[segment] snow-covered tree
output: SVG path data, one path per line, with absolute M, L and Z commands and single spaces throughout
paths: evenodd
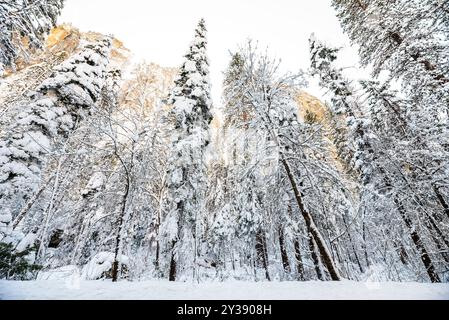
M 449 99 L 449 51 L 447 25 L 448 11 L 447 13 L 448 1 L 399 0 L 388 2 L 377 0 L 368 1 L 364 0 L 341 1 L 335 0 L 333 4 L 337 11 L 343 27 L 353 42 L 358 45 L 362 64 L 371 66 L 375 77 L 383 71 L 387 71 L 390 78 L 399 81 L 409 101 L 408 108 L 420 114 L 414 125 L 422 131 L 429 138 L 434 139 L 447 146 L 447 131 L 449 115 L 448 111 Z
M 391 216 L 373 216 L 382 206 L 381 212 L 385 213 L 389 210 L 394 210 L 410 236 L 417 256 L 422 262 L 432 282 L 440 282 L 436 266 L 427 248 L 433 244 L 427 240 L 425 229 L 418 229 L 419 223 L 413 222 L 427 220 L 427 213 L 420 208 L 416 210 L 414 205 L 419 197 L 408 181 L 414 179 L 404 168 L 407 164 L 407 159 L 400 156 L 401 140 L 391 140 L 400 133 L 402 123 L 400 119 L 394 124 L 393 133 L 385 130 L 392 124 L 386 120 L 380 124 L 377 118 L 381 111 L 394 113 L 396 107 L 396 117 L 401 117 L 401 106 L 391 99 L 386 101 L 390 103 L 385 103 L 386 95 L 377 96 L 384 109 L 372 105 L 371 114 L 365 112 L 355 90 L 345 78 L 341 70 L 334 65 L 335 56 L 334 51 L 312 37 L 311 41 L 312 63 L 313 73 L 319 75 L 322 86 L 329 90 L 334 113 L 343 107 L 349 130 L 347 143 L 354 151 L 352 162 L 353 167 L 359 174 L 361 185 L 361 199 L 362 207 L 366 214 L 376 220 L 381 228 L 383 223 L 387 224 L 386 229 L 392 223 Z M 390 231 L 388 242 L 399 235 Z M 373 122 L 369 117 L 373 117 Z
M 3 215 L 10 215 L 12 219 L 22 219 L 19 215 L 20 210 L 33 195 L 41 183 L 41 173 L 50 157 L 58 157 L 58 150 L 78 123 L 88 116 L 92 108 L 98 100 L 103 86 L 105 72 L 108 61 L 110 42 L 109 37 L 95 43 L 88 44 L 77 54 L 57 67 L 51 77 L 43 82 L 32 95 L 32 102 L 28 105 L 24 106 L 0 141 L 0 203 Z
M 299 124 L 298 107 L 294 95 L 300 84 L 301 75 L 291 75 L 279 76 L 278 71 L 278 63 L 265 55 L 260 55 L 250 42 L 247 47 L 243 48 L 230 64 L 228 83 L 225 87 L 225 101 L 229 102 L 229 110 L 225 110 L 229 124 L 235 123 L 233 128 L 241 126 L 254 141 L 249 140 L 249 147 L 237 149 L 243 153 L 239 155 L 243 160 L 236 163 L 241 178 L 235 182 L 241 186 L 232 185 L 238 192 L 233 199 L 240 207 L 235 208 L 236 212 L 247 212 L 241 209 L 247 206 L 251 209 L 247 215 L 252 222 L 250 230 L 254 229 L 256 256 L 267 257 L 267 236 L 279 243 L 279 249 L 284 271 L 287 270 L 288 260 L 284 250 L 285 246 L 283 233 L 289 231 L 288 222 L 292 219 L 304 228 L 306 236 L 311 238 L 322 262 L 328 272 L 331 279 L 337 280 L 341 279 L 340 271 L 323 236 L 317 223 L 318 219 L 315 215 L 326 214 L 321 207 L 315 209 L 309 200 L 318 198 L 307 191 L 311 188 L 321 189 L 324 185 L 312 185 L 307 187 L 305 182 L 314 177 L 310 166 L 313 161 L 321 162 L 317 157 L 317 146 L 308 142 L 319 135 L 317 128 L 309 131 L 307 125 Z M 300 244 L 296 243 L 295 257 L 299 266 Z M 274 222 L 276 226 L 274 234 L 270 223 Z M 275 203 L 282 204 L 276 208 L 269 205 Z M 246 194 L 251 194 L 250 198 L 240 199 Z M 290 213 L 293 204 L 294 218 Z M 233 150 L 231 152 L 231 159 L 235 158 Z M 267 279 L 269 266 L 265 265 L 267 272 Z M 247 191 L 239 190 L 245 186 Z M 245 226 L 240 222 L 238 228 Z M 240 72 L 235 66 L 240 65 Z M 299 232 L 294 237 L 300 237 Z M 246 135 L 239 133 L 240 137 Z
M 56 26 L 57 19 L 60 14 L 64 4 L 64 0 L 9 0 L 0 2 L 0 76 L 6 67 L 14 68 L 17 57 L 24 54 L 28 48 L 42 48 L 46 36 L 52 28 Z M 26 43 L 27 47 L 23 44 Z
M 372 79 L 350 80 L 337 60 L 339 51 L 311 37 L 311 75 L 318 78 L 326 99 L 325 104 L 310 101 L 303 89 L 306 82 L 302 72 L 282 74 L 280 62 L 259 50 L 252 40 L 232 53 L 224 74 L 222 106 L 213 119 L 205 20 L 200 20 L 182 65 L 177 69 L 163 68 L 153 63 L 140 63 L 130 67 L 127 53 L 118 40 L 93 33 L 85 34 L 62 27 L 56 38 L 68 31 L 69 36 L 40 53 L 47 33 L 55 24 L 62 7 L 62 0 L 0 0 L 0 63 L 10 75 L 1 83 L 0 163 L 0 278 L 19 279 L 45 278 L 67 273 L 89 280 L 139 280 L 168 277 L 172 281 L 194 280 L 299 281 L 319 280 L 392 281 L 447 281 L 449 257 L 449 200 L 448 53 L 448 1 L 422 0 L 332 0 L 344 29 L 359 49 L 362 65 L 372 69 Z M 37 64 L 25 65 L 28 53 Z M 15 70 L 14 62 L 25 69 Z
M 370 109 L 370 116 L 374 130 L 382 142 L 382 148 L 392 151 L 388 155 L 391 162 L 403 163 L 405 168 L 401 170 L 401 176 L 405 186 L 405 190 L 410 193 L 421 208 L 426 208 L 424 215 L 421 219 L 437 248 L 444 260 L 448 261 L 448 252 L 444 248 L 449 246 L 448 238 L 444 235 L 445 226 L 443 222 L 447 217 L 447 200 L 443 195 L 444 186 L 448 179 L 447 172 L 448 155 L 439 141 L 434 141 L 431 137 L 423 135 L 422 131 L 415 127 L 413 120 L 415 113 L 406 108 L 411 105 L 410 101 L 400 98 L 398 93 L 388 89 L 387 85 L 371 81 L 362 81 L 362 86 L 367 96 Z
M 358 45 L 362 64 L 371 66 L 375 78 L 382 73 L 389 75 L 387 83 L 377 84 L 369 81 L 362 84 L 368 95 L 375 120 L 381 113 L 390 115 L 375 123 L 377 133 L 381 136 L 383 145 L 395 145 L 394 151 L 390 151 L 389 157 L 399 164 L 400 177 L 396 178 L 404 184 L 404 190 L 411 194 L 414 202 L 423 212 L 418 215 L 421 224 L 427 226 L 428 232 L 438 251 L 447 254 L 447 250 L 441 250 L 447 242 L 443 229 L 445 225 L 441 220 L 441 216 L 447 216 L 447 197 L 443 194 L 447 183 L 447 166 L 449 138 L 448 127 L 449 84 L 448 16 L 448 1 L 439 1 L 401 0 L 389 2 L 373 0 L 369 1 L 344 1 L 334 0 L 333 4 L 337 11 L 343 28 L 354 43 Z M 392 79 L 401 84 L 401 92 L 393 92 L 388 88 Z M 412 204 L 409 210 L 415 211 Z
M 165 223 L 167 236 L 171 243 L 170 280 L 176 280 L 181 269 L 193 267 L 195 271 L 197 260 L 200 254 L 200 241 L 202 216 L 205 206 L 205 193 L 207 186 L 205 160 L 206 149 L 210 142 L 209 127 L 212 120 L 211 108 L 212 104 L 210 93 L 209 72 L 209 63 L 206 50 L 207 44 L 205 20 L 201 20 L 195 32 L 195 37 L 186 55 L 185 60 L 181 67 L 172 92 L 167 102 L 172 108 L 168 117 L 172 125 L 170 141 L 172 148 L 167 181 L 168 185 L 168 199 L 169 211 Z

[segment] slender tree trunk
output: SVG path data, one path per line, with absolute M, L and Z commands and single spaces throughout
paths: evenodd
M 437 236 L 433 233 L 434 229 L 438 234 L 438 231 L 442 232 L 441 231 L 438 227 L 434 226 L 432 226 L 427 220 L 425 224 L 429 230 L 431 237 L 435 244 L 438 250 L 441 254 L 441 255 L 446 262 L 449 262 L 449 255 L 448 257 L 449 249 L 449 244 L 446 240 L 444 236 L 445 235 L 439 234 L 445 244 L 445 246 L 443 246 Z
M 261 231 L 257 234 L 256 239 L 256 247 L 257 257 L 259 261 L 261 261 L 265 271 L 266 280 L 271 281 L 271 280 L 268 269 L 268 258 L 267 249 L 266 238 L 265 234 Z
M 156 231 L 155 229 L 156 235 L 156 240 L 155 238 L 156 243 L 155 258 L 155 268 L 158 274 L 160 270 L 160 241 L 159 237 L 160 231 L 160 227 L 159 212 L 158 214 L 158 219 L 156 227 L 155 225 Z
M 448 204 L 438 188 L 435 186 L 433 186 L 434 191 L 437 197 L 438 201 L 443 208 L 446 215 L 449 219 L 449 204 Z
M 400 241 L 392 240 L 392 246 L 395 252 L 397 253 L 400 260 L 403 265 L 407 265 L 407 261 L 408 257 L 407 253 L 403 244 L 402 241 Z
M 253 269 L 254 277 L 254 281 L 256 282 L 258 281 L 257 270 L 257 257 L 254 257 L 254 252 L 251 256 L 251 262 Z M 257 256 L 257 253 L 256 254 Z
M 407 265 L 407 261 L 408 257 L 407 253 L 403 244 L 401 242 L 400 247 L 400 251 L 399 253 L 401 262 L 405 265 Z
M 370 266 L 369 258 L 368 254 L 366 238 L 366 226 L 364 221 L 363 223 L 362 230 L 363 236 L 362 234 L 363 240 L 363 245 L 365 260 L 368 269 Z
M 432 237 L 437 246 L 441 247 L 441 245 L 438 239 L 433 232 L 434 230 L 436 233 L 444 243 L 447 249 L 448 248 L 449 250 L 449 242 L 446 238 L 443 232 L 438 226 L 436 221 L 435 220 L 430 214 L 426 213 L 427 218 L 425 220 L 425 224 L 429 231 L 432 235 Z
M 341 265 L 342 265 L 341 276 L 342 277 L 349 277 L 349 275 L 352 274 L 347 271 L 350 269 L 344 267 L 344 263 L 346 263 L 347 266 L 347 260 L 349 259 L 343 259 L 342 257 L 341 250 L 342 246 L 339 239 L 337 239 L 335 243 L 334 241 L 331 245 L 331 246 L 333 250 L 336 254 L 338 263 Z
M 56 174 L 53 174 L 41 187 L 36 193 L 26 204 L 21 210 L 20 212 L 12 224 L 13 230 L 15 230 L 22 220 L 25 218 L 29 211 L 40 197 L 44 191 L 45 191 L 48 186 L 56 176 Z
M 198 261 L 198 257 L 200 256 L 199 252 L 198 237 L 198 218 L 197 211 L 195 211 L 195 218 L 193 235 L 194 241 L 194 246 L 193 251 L 194 255 L 193 268 L 193 280 L 198 282 L 199 284 L 199 278 Z
M 160 269 L 160 244 L 159 239 L 156 239 L 156 245 L 155 262 L 155 268 L 158 273 L 159 273 Z
M 298 279 L 300 281 L 304 281 L 305 279 L 304 267 L 302 259 L 301 252 L 300 243 L 298 239 L 294 239 L 294 250 L 295 254 L 296 268 Z M 292 207 L 289 203 L 288 207 L 289 217 L 293 220 L 293 212 Z
M 180 221 L 180 216 L 181 218 L 183 211 L 184 213 L 184 202 L 182 201 L 177 204 L 176 214 L 177 214 L 177 239 L 172 241 L 171 252 L 170 266 L 169 273 L 169 281 L 174 282 L 177 278 L 178 264 L 176 252 L 176 248 L 178 244 L 181 239 L 183 233 L 181 229 L 182 225 Z
M 116 154 L 120 160 L 125 170 L 126 175 L 125 192 L 122 200 L 122 204 L 119 218 L 117 223 L 118 225 L 118 230 L 116 238 L 116 243 L 115 247 L 114 260 L 112 267 L 112 281 L 117 283 L 118 279 L 120 266 L 121 255 L 122 237 L 123 228 L 125 221 L 125 217 L 127 213 L 127 206 L 128 198 L 130 191 L 131 179 L 130 172 L 121 157 Z
M 316 252 L 315 247 L 316 247 L 315 244 L 313 237 L 309 233 L 309 248 L 311 255 L 313 263 L 314 263 L 315 271 L 319 280 L 321 281 L 325 280 L 321 271 L 319 258 Z
M 425 246 L 416 230 L 416 229 L 407 213 L 405 208 L 396 195 L 393 200 L 394 203 L 398 211 L 400 216 L 404 222 L 410 233 L 410 236 L 417 250 L 420 254 L 420 258 L 424 265 L 431 282 L 441 282 L 439 277 L 435 270 L 434 266 Z M 384 176 L 383 178 L 385 181 L 387 186 L 392 186 L 392 184 L 389 177 L 386 173 L 382 167 L 381 172 Z
M 311 215 L 305 208 L 303 202 L 302 197 L 295 179 L 288 162 L 282 157 L 281 161 L 286 171 L 292 187 L 294 192 L 295 198 L 301 213 L 306 223 L 307 230 L 312 236 L 319 250 L 322 260 L 329 272 L 333 281 L 340 281 L 341 277 L 336 265 L 331 256 L 324 240 L 316 226 Z
M 37 259 L 44 258 L 46 253 L 45 238 L 48 230 L 48 226 L 53 212 L 55 198 L 57 194 L 58 190 L 60 186 L 60 178 L 61 170 L 63 162 L 59 158 L 56 174 L 54 180 L 53 192 L 46 210 L 44 211 L 45 213 L 44 225 L 40 233 L 40 244 L 36 256 Z
M 291 269 L 290 270 L 290 265 L 286 248 L 285 243 L 285 238 L 284 233 L 282 229 L 282 227 L 280 227 L 279 230 L 279 241 L 281 256 L 283 267 L 285 273 L 290 273 Z
M 298 280 L 303 281 L 305 280 L 304 267 L 302 260 L 301 252 L 300 248 L 300 244 L 298 240 L 295 240 L 294 245 L 295 253 L 295 257 L 297 265 Z
M 364 273 L 364 270 L 362 266 L 356 250 L 355 244 L 351 235 L 351 232 L 349 228 L 348 224 L 346 220 L 346 217 L 343 217 L 343 219 L 348 236 L 350 242 L 354 255 L 355 259 L 361 273 Z
M 118 277 L 120 266 L 120 262 L 121 258 L 120 256 L 119 258 L 122 239 L 122 233 L 126 212 L 127 204 L 127 200 L 129 192 L 129 184 L 127 184 L 126 190 L 122 205 L 121 212 L 118 222 L 118 230 L 116 238 L 116 244 L 115 248 L 114 261 L 112 267 L 112 279 L 113 283 L 118 281 Z
M 156 233 L 156 252 L 155 263 L 155 267 L 158 273 L 160 270 L 160 229 L 162 216 L 163 208 L 163 202 L 164 194 L 163 187 L 160 187 L 159 191 L 158 202 L 158 208 L 156 220 L 156 227 L 155 225 Z M 162 179 L 164 182 L 160 185 L 164 186 L 165 185 L 165 180 L 166 175 L 164 175 Z
M 175 254 L 175 248 L 177 241 L 173 241 L 172 245 L 171 256 L 170 264 L 169 277 L 169 281 L 173 282 L 176 281 L 177 275 L 177 264 Z
M 405 224 L 410 231 L 410 235 L 414 244 L 415 244 L 416 248 L 420 253 L 420 257 L 426 269 L 428 275 L 432 283 L 437 283 L 441 282 L 439 277 L 435 270 L 434 266 L 430 257 L 419 235 L 416 231 L 411 221 L 402 205 L 400 204 L 398 199 L 395 199 L 394 201 L 401 216 Z

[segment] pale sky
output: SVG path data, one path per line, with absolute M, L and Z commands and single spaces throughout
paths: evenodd
M 250 38 L 258 41 L 261 49 L 269 48 L 269 53 L 282 60 L 282 70 L 294 72 L 309 68 L 309 55 L 308 38 L 313 31 L 319 39 L 333 45 L 345 47 L 341 54 L 341 64 L 347 67 L 356 66 L 358 59 L 355 48 L 349 48 L 349 39 L 343 33 L 329 0 L 229 0 L 225 1 L 189 0 L 163 0 L 155 1 L 133 0 L 67 0 L 60 22 L 71 23 L 82 31 L 93 31 L 114 35 L 124 43 L 133 53 L 137 61 L 144 59 L 149 62 L 154 62 L 167 67 L 179 67 L 193 37 L 195 28 L 201 16 L 206 19 L 209 44 L 208 51 L 211 67 L 212 95 L 216 106 L 220 104 L 222 75 L 229 61 L 229 52 Z M 306 91 L 321 98 L 323 93 L 318 88 L 315 82 Z M 359 72 L 355 69 L 348 68 L 349 73 L 357 77 Z

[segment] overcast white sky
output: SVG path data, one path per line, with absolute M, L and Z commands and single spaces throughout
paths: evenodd
M 358 60 L 355 49 L 349 48 L 349 40 L 343 33 L 329 0 L 229 0 L 225 1 L 189 0 L 169 0 L 147 1 L 141 0 L 67 0 L 60 22 L 68 22 L 84 31 L 95 31 L 107 34 L 113 34 L 125 43 L 138 60 L 142 59 L 170 67 L 178 67 L 182 62 L 182 58 L 193 38 L 195 26 L 201 17 L 205 17 L 209 33 L 209 56 L 211 63 L 211 77 L 213 88 L 213 97 L 216 105 L 220 104 L 222 73 L 229 61 L 229 51 L 251 38 L 259 41 L 260 48 L 269 47 L 269 52 L 282 60 L 283 70 L 296 71 L 309 68 L 308 38 L 313 31 L 319 38 L 333 45 L 348 47 L 342 51 L 342 64 L 346 66 L 355 66 Z M 307 91 L 319 97 L 323 95 L 313 82 Z M 357 75 L 355 68 L 352 74 Z

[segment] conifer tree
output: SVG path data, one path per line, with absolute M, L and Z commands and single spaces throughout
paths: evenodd
M 200 250 L 200 241 L 202 214 L 205 204 L 205 193 L 207 181 L 205 175 L 205 155 L 206 149 L 210 142 L 209 127 L 212 120 L 211 108 L 212 104 L 210 93 L 209 72 L 209 62 L 207 56 L 207 42 L 205 20 L 201 19 L 196 29 L 194 39 L 186 55 L 185 60 L 181 67 L 172 92 L 167 102 L 172 106 L 169 117 L 173 126 L 171 136 L 172 155 L 169 162 L 168 181 L 168 199 L 169 210 L 167 220 L 169 224 L 167 232 L 171 243 L 169 280 L 175 281 L 183 267 L 196 269 L 196 265 Z
M 228 113 L 249 130 L 248 134 L 256 139 L 255 145 L 259 145 L 255 153 L 248 155 L 249 161 L 242 166 L 242 178 L 241 185 L 247 184 L 254 197 L 262 206 L 252 206 L 252 211 L 262 218 L 251 221 L 259 223 L 262 233 L 256 234 L 256 251 L 258 257 L 266 255 L 267 248 L 264 234 L 271 228 L 265 225 L 265 221 L 280 220 L 276 217 L 272 216 L 277 210 L 270 209 L 270 203 L 284 203 L 286 193 L 296 202 L 295 208 L 304 223 L 306 231 L 317 245 L 319 254 L 332 280 L 340 280 L 341 276 L 336 263 L 316 222 L 312 207 L 307 199 L 308 193 L 304 191 L 302 181 L 306 179 L 300 171 L 296 159 L 306 159 L 308 153 L 313 154 L 307 147 L 314 148 L 313 143 L 302 146 L 298 141 L 305 136 L 298 118 L 297 106 L 294 96 L 295 89 L 302 83 L 300 75 L 278 75 L 278 63 L 265 55 L 260 55 L 250 42 L 248 46 L 240 50 L 239 54 L 243 62 L 240 72 L 234 72 L 237 76 L 226 89 L 228 99 L 231 103 Z M 252 172 L 258 173 L 254 176 L 257 183 L 253 183 L 250 174 Z M 285 191 L 280 193 L 272 191 L 281 187 Z M 285 216 L 289 209 L 287 205 L 283 207 Z M 283 181 L 286 185 L 278 185 L 279 181 Z M 316 135 L 311 132 L 309 140 Z M 242 201 L 240 205 L 245 206 L 246 201 Z M 274 198 L 275 194 L 279 194 L 279 198 Z M 310 177 L 308 171 L 304 176 Z M 237 213 L 242 211 L 236 207 Z M 267 211 L 271 214 L 261 214 Z M 264 269 L 269 270 L 266 264 Z
M 22 38 L 26 38 L 30 48 L 42 48 L 46 36 L 52 28 L 56 26 L 57 19 L 61 12 L 64 4 L 64 0 L 9 0 L 0 2 L 0 76 L 6 67 L 10 67 L 14 68 L 16 58 L 21 54 L 21 50 L 29 48 L 23 48 Z
M 449 53 L 447 25 L 447 1 L 441 1 L 401 0 L 389 2 L 378 0 L 354 0 L 348 1 L 334 0 L 333 5 L 336 9 L 343 28 L 354 43 L 358 45 L 361 61 L 364 66 L 372 65 L 374 78 L 384 71 L 388 71 L 391 79 L 399 80 L 403 90 L 410 102 L 409 108 L 419 111 L 420 124 L 414 124 L 419 127 L 426 136 L 439 140 L 447 145 L 447 133 L 449 114 L 449 92 L 448 88 L 449 78 Z
M 58 149 L 80 121 L 89 116 L 92 107 L 99 99 L 103 84 L 104 76 L 108 62 L 110 43 L 109 37 L 94 43 L 88 44 L 77 54 L 57 67 L 52 76 L 43 82 L 31 96 L 32 102 L 24 108 L 12 123 L 8 131 L 0 141 L 0 204 L 4 215 L 9 215 L 11 219 L 22 219 L 17 215 L 39 186 L 42 171 L 45 167 L 49 157 L 54 156 Z
M 442 245 L 446 240 L 443 231 L 445 224 L 441 222 L 441 216 L 447 216 L 447 199 L 444 195 L 444 186 L 447 182 L 447 166 L 449 138 L 449 86 L 448 7 L 448 1 L 427 1 L 415 0 L 386 2 L 374 0 L 370 1 L 362 0 L 346 1 L 334 0 L 333 5 L 336 9 L 343 28 L 354 43 L 358 45 L 362 64 L 372 66 L 375 79 L 382 71 L 387 71 L 389 76 L 387 83 L 381 85 L 368 82 L 362 84 L 370 100 L 370 106 L 375 108 L 373 115 L 378 116 L 380 111 L 389 113 L 389 117 L 384 117 L 381 122 L 384 122 L 383 130 L 376 132 L 383 137 L 382 144 L 395 144 L 389 155 L 395 159 L 401 174 L 399 178 L 414 200 L 425 213 L 417 215 L 428 228 L 439 252 Z M 401 92 L 387 92 L 391 80 L 397 81 L 401 86 Z M 397 120 L 395 124 L 387 119 Z M 375 124 L 379 127 L 380 121 Z M 409 209 L 414 211 L 413 206 Z
M 361 194 L 361 202 L 368 206 L 366 210 L 374 212 L 380 201 L 385 205 L 382 211 L 386 211 L 388 207 L 394 208 L 407 229 L 416 250 L 432 282 L 441 282 L 427 247 L 428 243 L 423 240 L 423 231 L 418 232 L 411 216 L 422 215 L 421 211 L 411 212 L 412 205 L 408 202 L 410 198 L 410 191 L 404 183 L 402 168 L 404 158 L 394 159 L 389 155 L 396 150 L 387 150 L 388 146 L 395 148 L 395 144 L 390 144 L 372 129 L 372 123 L 363 110 L 354 91 L 340 71 L 333 63 L 335 59 L 335 50 L 327 47 L 312 36 L 311 41 L 312 64 L 313 72 L 320 76 L 321 85 L 328 89 L 332 98 L 332 102 L 335 111 L 343 106 L 349 130 L 348 145 L 352 146 L 354 153 L 352 165 L 359 174 L 362 187 Z

